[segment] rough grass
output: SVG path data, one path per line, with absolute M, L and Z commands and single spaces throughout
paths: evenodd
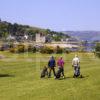
M 66 77 L 65 79 L 57 80 L 54 79 L 53 75 L 52 73 L 52 78 L 47 79 L 49 78 L 40 79 L 40 73 L 43 66 L 46 65 L 48 60 L 51 55 L 43 54 L 45 55 L 41 54 L 37 53 L 38 54 L 29 53 L 31 54 L 14 54 L 6 52 L 0 52 L 0 55 L 2 55 L 5 57 L 1 59 L 0 60 L 0 100 L 100 100 L 100 61 L 97 57 L 96 59 L 92 53 L 78 53 L 79 56 L 81 61 L 81 72 L 84 77 L 85 78 L 79 78 L 75 79 L 71 76 L 73 76 L 73 69 L 71 66 L 71 61 L 74 55 L 74 53 L 69 54 L 55 55 L 54 55 L 57 60 L 59 56 L 63 56 L 63 57 L 65 61 L 65 73 Z

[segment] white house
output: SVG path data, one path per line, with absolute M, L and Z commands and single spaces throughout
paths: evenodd
M 26 39 L 28 39 L 28 35 L 24 35 L 24 39 L 28 40 Z
M 10 35 L 7 37 L 7 40 L 15 40 L 15 37 Z

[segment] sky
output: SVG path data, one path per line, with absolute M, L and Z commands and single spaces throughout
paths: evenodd
M 95 30 L 100 31 L 100 0 L 0 0 L 0 16 L 1 20 L 6 21 L 13 23 L 16 23 L 28 25 L 42 28 L 49 29 L 56 31 L 66 31 L 71 30 L 75 31 L 88 30 Z

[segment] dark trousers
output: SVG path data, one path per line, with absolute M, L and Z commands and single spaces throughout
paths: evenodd
M 58 69 L 60 70 L 62 75 L 64 76 L 64 68 L 63 67 Z
M 55 72 L 55 68 L 53 67 L 49 67 L 49 72 L 48 77 L 51 77 L 51 73 L 52 69 L 53 71 L 54 76 L 56 76 Z
M 74 76 L 76 76 L 76 77 L 80 75 L 80 67 L 74 66 Z

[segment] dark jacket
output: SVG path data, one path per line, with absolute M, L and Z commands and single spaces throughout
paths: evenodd
M 56 62 L 55 61 L 54 59 L 50 59 L 48 63 L 48 67 L 52 67 L 50 68 L 55 67 Z

